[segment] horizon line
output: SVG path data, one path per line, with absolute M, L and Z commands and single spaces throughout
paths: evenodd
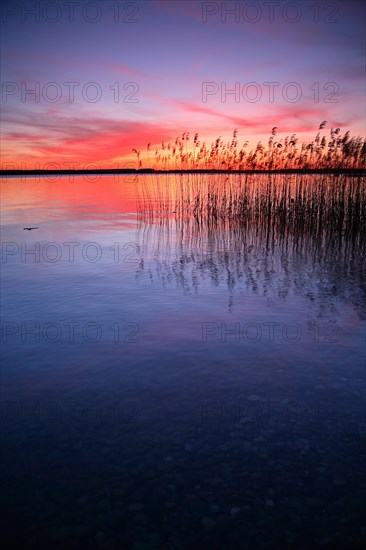
M 186 174 L 190 173 L 195 174 L 287 174 L 337 174 L 366 175 L 366 167 L 364 168 L 297 168 L 267 169 L 225 170 L 217 169 L 171 169 L 167 170 L 150 168 L 130 169 L 114 169 L 112 168 L 84 170 L 62 170 L 0 170 L 0 176 L 48 175 L 54 174 L 62 175 L 75 174 L 73 175 L 92 174 Z

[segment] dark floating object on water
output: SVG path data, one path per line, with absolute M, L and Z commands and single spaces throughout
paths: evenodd
M 26 227 L 22 229 L 24 230 L 28 230 L 29 231 L 34 229 L 38 229 L 40 227 Z

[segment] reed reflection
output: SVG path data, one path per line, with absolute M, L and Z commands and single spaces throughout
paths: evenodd
M 148 277 L 153 280 L 158 278 L 164 286 L 180 287 L 184 293 L 200 292 L 205 286 L 226 287 L 228 294 L 228 307 L 231 312 L 238 301 L 250 295 L 262 297 L 271 305 L 285 302 L 291 296 L 305 296 L 318 317 L 336 316 L 339 303 L 351 304 L 357 311 L 361 319 L 365 319 L 366 303 L 366 291 L 364 279 L 366 245 L 362 233 L 366 218 L 365 178 L 336 178 L 329 176 L 255 176 L 249 177 L 219 176 L 208 178 L 184 175 L 184 178 L 157 178 L 149 182 L 142 180 L 138 202 L 139 236 L 142 258 L 136 274 L 137 278 Z

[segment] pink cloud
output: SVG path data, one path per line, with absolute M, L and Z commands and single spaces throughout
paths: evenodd
M 132 76 L 140 78 L 144 78 L 145 76 L 144 74 L 131 68 L 121 64 L 109 64 L 108 67 L 119 73 L 126 73 Z

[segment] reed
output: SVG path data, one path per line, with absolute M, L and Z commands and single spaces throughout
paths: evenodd
M 155 148 L 152 163 L 150 159 L 151 143 L 147 145 L 147 159 L 148 167 L 158 170 L 219 170 L 226 171 L 275 170 L 290 169 L 294 170 L 315 169 L 366 169 L 366 141 L 360 137 L 351 137 L 349 130 L 342 135 L 340 128 L 331 129 L 328 136 L 323 132 L 327 121 L 323 121 L 320 125 L 317 133 L 313 141 L 300 143 L 295 133 L 282 139 L 277 139 L 278 127 L 273 127 L 266 146 L 260 140 L 255 147 L 248 151 L 248 140 L 239 146 L 237 129 L 234 130 L 232 140 L 225 143 L 220 136 L 209 145 L 199 140 L 197 131 L 191 141 L 189 132 L 185 132 L 172 144 L 163 142 L 160 148 Z M 141 151 L 131 150 L 136 154 L 139 168 L 143 166 L 141 158 Z

